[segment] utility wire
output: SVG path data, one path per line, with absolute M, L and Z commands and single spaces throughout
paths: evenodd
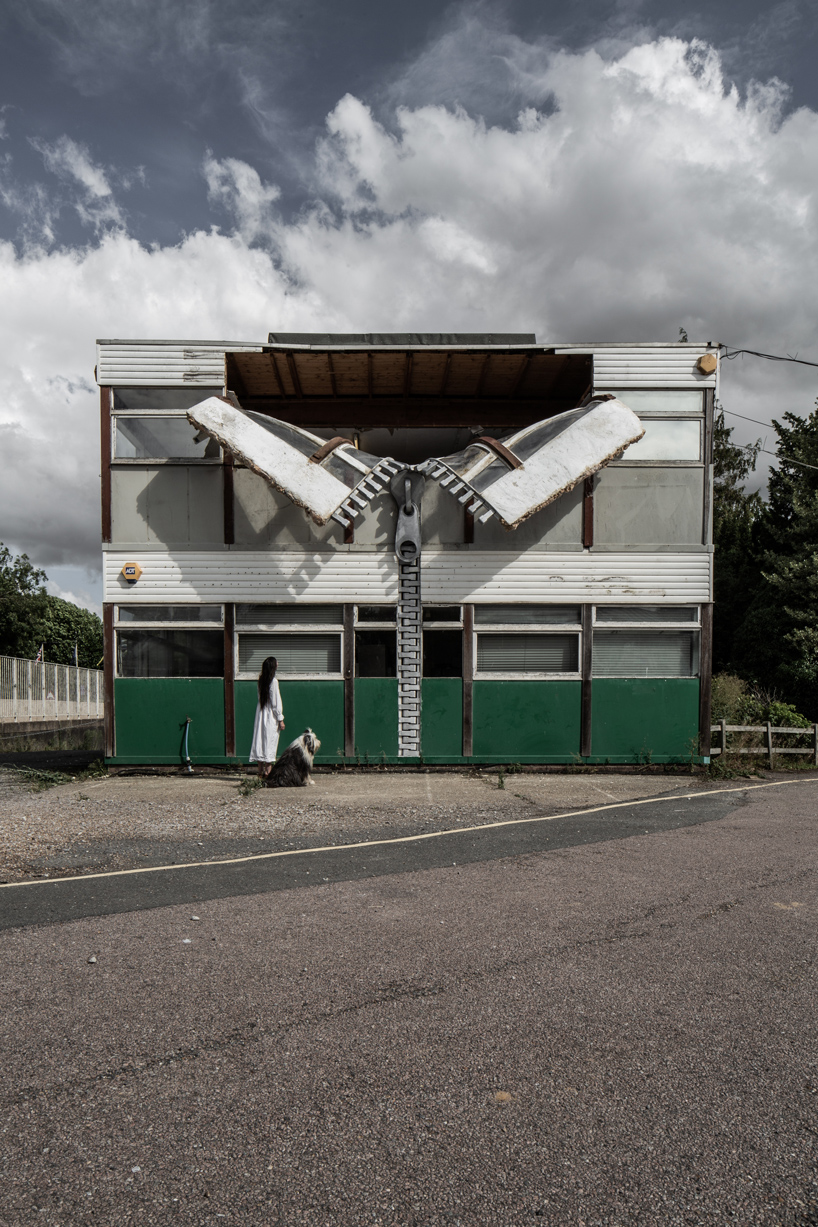
M 780 461 L 785 461 L 811 470 L 818 471 L 818 466 L 813 465 L 788 457 L 779 455 L 777 452 L 772 452 L 764 448 L 758 448 L 754 445 L 743 445 L 730 443 L 730 446 L 735 446 L 742 450 L 747 450 L 756 454 L 760 452 L 774 457 Z
M 764 353 L 747 349 L 733 349 L 721 343 L 719 347 L 723 352 L 724 359 L 731 360 L 740 355 L 748 355 L 778 362 L 791 362 L 812 367 L 818 367 L 818 362 L 812 362 L 788 355 L 784 356 Z

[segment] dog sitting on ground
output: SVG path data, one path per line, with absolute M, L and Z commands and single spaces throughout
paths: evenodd
M 266 780 L 266 787 L 299 787 L 314 783 L 311 777 L 314 757 L 321 744 L 310 728 L 292 742 L 274 764 Z

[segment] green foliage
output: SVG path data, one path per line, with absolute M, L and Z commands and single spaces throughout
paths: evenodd
M 756 677 L 767 689 L 778 688 L 811 713 L 818 711 L 818 412 L 814 411 L 805 420 L 788 413 L 774 425 L 777 435 L 778 468 L 770 473 L 768 504 L 754 526 L 751 549 L 761 579 L 747 595 L 752 598 L 746 615 L 734 638 L 733 659 L 743 674 Z
M 743 678 L 730 674 L 717 674 L 712 680 L 712 718 L 715 724 L 723 719 L 728 724 L 762 725 L 768 722 L 772 725 L 780 727 L 809 728 L 812 722 L 797 710 L 795 706 L 778 698 L 776 694 L 750 685 Z
M 103 628 L 101 620 L 94 614 L 59 598 L 48 596 L 47 606 L 40 625 L 39 637 L 45 648 L 45 660 L 63 664 L 73 664 L 75 644 L 77 645 L 78 664 L 82 667 L 98 668 L 103 652 Z
M 35 657 L 42 643 L 46 661 L 73 665 L 76 644 L 79 666 L 97 668 L 103 653 L 103 630 L 101 620 L 94 614 L 59 598 L 47 595 L 44 586 L 47 577 L 44 571 L 34 567 L 27 555 L 13 556 L 6 546 L 0 543 L 0 654 L 30 659 Z
M 43 584 L 47 577 L 43 571 L 35 568 L 25 553 L 14 558 L 6 546 L 0 543 L 0 654 L 28 658 L 35 656 L 41 641 L 38 637 L 38 626 L 45 613 L 48 599 Z
M 714 419 L 714 498 L 713 531 L 716 562 L 714 577 L 714 669 L 726 669 L 732 661 L 735 631 L 744 619 L 748 604 L 762 580 L 753 550 L 753 528 L 764 508 L 759 493 L 746 494 L 744 483 L 755 467 L 760 441 L 747 450 L 731 444 L 732 428 L 726 426 L 723 412 L 719 410 Z

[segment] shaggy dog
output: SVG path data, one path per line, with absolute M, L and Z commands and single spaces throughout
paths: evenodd
M 266 780 L 266 787 L 299 787 L 312 784 L 311 773 L 315 754 L 320 747 L 321 743 L 309 728 L 292 742 L 274 764 Z

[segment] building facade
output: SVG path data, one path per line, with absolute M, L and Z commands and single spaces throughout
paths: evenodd
M 659 763 L 699 760 L 709 754 L 712 605 L 712 423 L 718 376 L 716 347 L 692 344 L 540 345 L 529 335 L 365 335 L 271 334 L 268 343 L 103 340 L 98 343 L 101 427 L 107 761 L 119 764 L 228 764 L 248 761 L 260 661 L 276 655 L 288 734 L 312 726 L 323 743 L 318 763 Z M 510 530 L 492 507 L 493 492 L 459 480 L 456 456 L 482 454 L 489 471 L 534 470 L 560 444 L 560 477 Z M 638 416 L 642 436 L 606 461 L 570 464 L 590 437 L 588 413 L 607 399 Z M 304 452 L 288 482 L 213 427 L 204 404 L 264 431 L 274 459 L 284 423 L 293 452 Z M 314 468 L 361 469 L 333 515 L 318 514 L 310 486 Z M 396 552 L 405 495 L 421 524 L 415 571 Z M 557 420 L 574 424 L 555 444 L 548 427 Z

